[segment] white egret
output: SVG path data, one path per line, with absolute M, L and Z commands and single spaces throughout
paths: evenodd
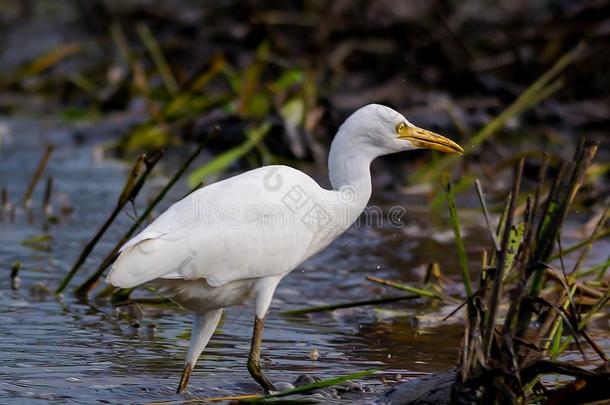
M 290 167 L 277 165 L 261 167 L 201 188 L 173 205 L 124 246 L 106 281 L 120 288 L 132 288 L 146 283 L 168 294 L 184 307 L 195 312 L 190 344 L 178 391 L 186 389 L 191 372 L 217 326 L 224 308 L 241 303 L 252 295 L 255 300 L 254 328 L 247 367 L 252 377 L 267 391 L 274 390 L 274 386 L 265 376 L 260 365 L 261 343 L 265 317 L 278 283 L 301 263 L 327 246 L 347 229 L 365 209 L 371 195 L 370 163 L 379 156 L 407 150 L 425 148 L 448 153 L 462 154 L 462 147 L 445 137 L 412 125 L 401 114 L 386 106 L 370 104 L 354 112 L 340 127 L 331 145 L 328 162 L 331 190 L 324 189 L 305 173 Z

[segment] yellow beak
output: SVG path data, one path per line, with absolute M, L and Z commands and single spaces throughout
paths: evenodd
M 407 140 L 414 146 L 418 148 L 430 149 L 446 153 L 457 154 L 462 155 L 464 151 L 458 144 L 445 137 L 430 131 L 416 127 L 404 125 L 398 129 L 398 138 Z

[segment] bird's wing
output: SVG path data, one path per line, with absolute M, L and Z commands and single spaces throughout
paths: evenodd
M 235 280 L 283 274 L 292 270 L 301 262 L 327 244 L 328 232 L 322 238 L 319 231 L 324 230 L 314 222 L 328 220 L 328 212 L 315 212 L 321 208 L 319 204 L 330 192 L 319 187 L 315 181 L 300 171 L 284 166 L 266 166 L 207 186 L 191 194 L 173 205 L 139 234 L 125 244 L 107 279 L 113 285 L 125 288 L 133 287 L 158 278 L 206 279 L 210 285 L 221 285 Z

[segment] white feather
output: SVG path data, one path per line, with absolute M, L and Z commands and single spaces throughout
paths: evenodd
M 337 193 L 323 189 L 306 174 L 286 166 L 265 166 L 207 186 L 191 194 L 173 205 L 139 234 L 125 244 L 106 280 L 117 287 L 130 288 L 160 278 L 193 280 L 204 279 L 212 286 L 220 286 L 232 281 L 286 274 L 304 260 L 327 245 L 353 221 L 350 214 L 332 217 L 331 213 L 337 206 Z M 316 208 L 335 222 L 335 227 L 317 229 L 312 223 Z

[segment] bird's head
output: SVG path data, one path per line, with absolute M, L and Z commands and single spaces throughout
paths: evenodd
M 349 116 L 342 126 L 339 132 L 344 134 L 345 141 L 370 149 L 372 153 L 378 156 L 413 149 L 431 149 L 446 153 L 462 154 L 463 150 L 458 144 L 445 137 L 430 131 L 419 128 L 412 124 L 401 114 L 389 107 L 377 104 L 369 104 L 359 109 Z

